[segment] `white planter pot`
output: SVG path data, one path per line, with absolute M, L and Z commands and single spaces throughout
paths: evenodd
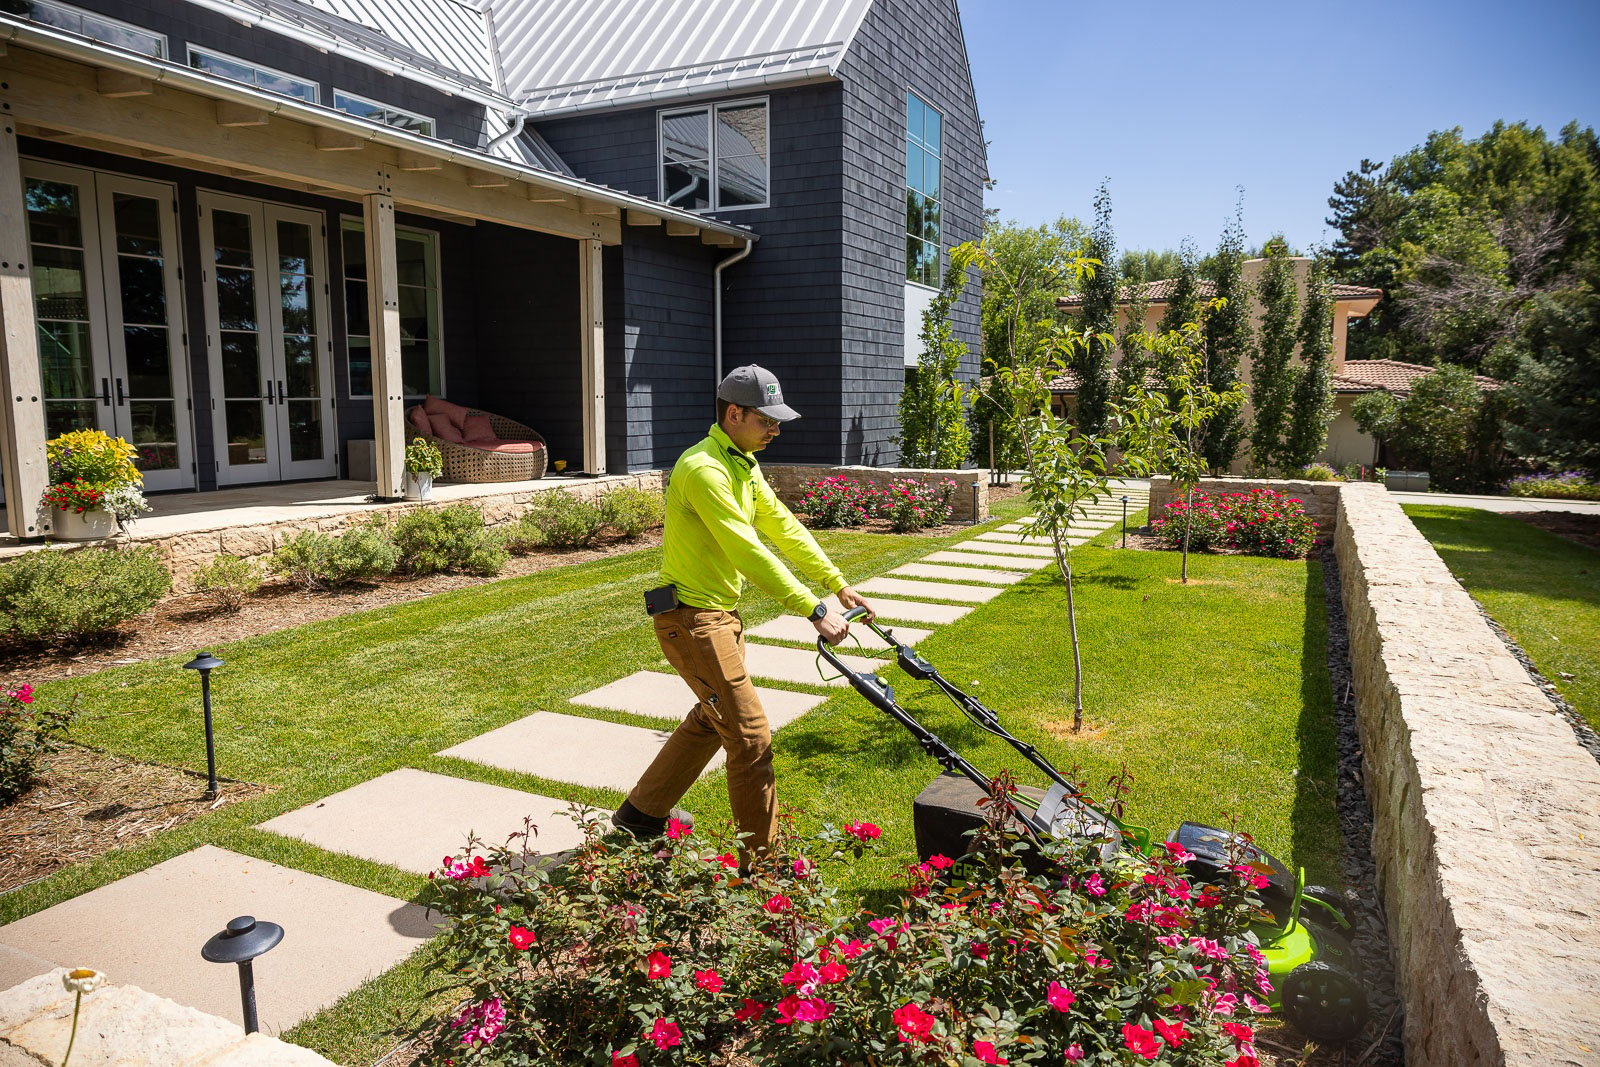
M 432 485 L 433 475 L 426 473 L 405 472 L 404 499 L 411 501 L 428 501 L 432 499 Z
M 74 510 L 55 508 L 54 513 L 54 538 L 66 541 L 82 541 L 101 540 L 114 536 L 119 529 L 114 515 L 106 511 L 97 509 L 80 513 Z

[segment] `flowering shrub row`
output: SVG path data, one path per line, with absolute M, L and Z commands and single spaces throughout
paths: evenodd
M 881 913 L 859 912 L 836 895 L 817 865 L 859 855 L 878 833 L 871 824 L 851 823 L 802 842 L 786 824 L 771 854 L 745 872 L 727 838 L 703 841 L 673 820 L 664 839 L 644 846 L 587 822 L 585 842 L 559 868 L 525 861 L 520 844 L 448 857 L 429 885 L 428 904 L 448 919 L 443 966 L 459 975 L 464 1001 L 433 1028 L 434 1061 L 467 1064 L 590 1063 L 618 1067 L 723 1062 L 730 1052 L 762 1064 L 962 1065 L 1084 1062 L 1255 1067 L 1253 1015 L 1263 1012 L 1271 986 L 1260 952 L 1246 932 L 1257 874 L 1243 865 L 1220 887 L 1190 884 L 1181 850 L 1103 859 L 1098 848 L 1049 841 L 1038 877 L 1016 862 L 1025 845 L 984 831 L 958 885 L 945 882 L 953 861 L 940 855 L 908 869 L 899 902 Z
M 810 518 L 810 525 L 820 528 L 860 526 L 875 518 L 887 519 L 895 532 L 907 532 L 943 525 L 949 520 L 956 483 L 948 478 L 932 485 L 913 479 L 897 479 L 882 487 L 853 480 L 843 475 L 833 475 L 803 485 L 797 509 Z
M 1286 558 L 1303 558 L 1314 545 L 1319 525 L 1305 513 L 1302 501 L 1262 487 L 1246 493 L 1211 494 L 1195 491 L 1188 502 L 1176 499 L 1164 507 L 1165 514 L 1150 523 L 1155 535 L 1169 548 L 1182 549 L 1187 529 L 1190 550 L 1229 549 L 1249 554 Z
M 1600 500 L 1600 481 L 1582 471 L 1567 471 L 1559 473 L 1531 474 L 1512 479 L 1506 486 L 1507 494 L 1520 497 L 1543 497 L 1586 500 Z
M 50 706 L 38 701 L 32 686 L 24 683 L 5 691 L 0 707 L 0 805 L 9 802 L 27 790 L 33 782 L 39 760 L 44 756 L 59 749 L 61 741 L 77 711 L 76 697 L 65 707 Z

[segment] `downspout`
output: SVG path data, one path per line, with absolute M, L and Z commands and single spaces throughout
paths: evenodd
M 518 136 L 522 132 L 526 119 L 532 116 L 533 112 L 529 110 L 519 108 L 511 113 L 510 122 L 507 130 L 489 141 L 483 150 L 485 154 L 490 154 L 500 145 Z
M 723 270 L 747 257 L 753 249 L 753 240 L 747 239 L 742 249 L 719 262 L 714 269 L 714 333 L 715 383 L 719 385 L 724 376 L 723 365 L 723 333 L 722 310 L 721 279 Z

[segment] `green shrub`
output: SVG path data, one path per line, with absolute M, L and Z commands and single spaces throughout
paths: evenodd
M 269 567 L 274 573 L 310 590 L 338 587 L 387 575 L 395 570 L 401 553 L 380 520 L 352 528 L 339 537 L 308 529 L 301 531 L 278 548 L 269 560 Z
M 412 510 L 403 515 L 393 528 L 393 539 L 398 549 L 400 570 L 417 576 L 452 570 L 487 576 L 497 574 L 504 568 L 508 555 L 503 538 L 487 530 L 481 509 L 471 504 L 457 504 L 444 507 L 425 507 Z
M 171 577 L 153 547 L 129 549 L 83 549 L 75 551 L 36 551 L 0 568 L 0 632 L 24 639 L 76 639 L 99 635 L 152 607 L 171 587 Z
M 1319 463 L 1313 463 L 1293 473 L 1292 477 L 1302 480 L 1323 482 L 1339 480 L 1339 475 L 1330 465 Z
M 627 540 L 635 539 L 648 530 L 662 523 L 664 516 L 664 495 L 659 491 L 652 491 L 634 487 L 617 487 L 601 497 L 600 505 L 605 523 L 613 527 Z
M 198 568 L 191 579 L 195 590 L 209 600 L 218 611 L 237 612 L 245 601 L 257 592 L 264 579 L 260 569 L 255 563 L 231 554 L 221 554 Z
M 514 522 L 507 524 L 498 531 L 503 545 L 511 555 L 523 556 L 528 554 L 544 544 L 544 534 L 535 521 L 532 513 L 524 513 Z
M 34 781 L 38 762 L 42 757 L 59 749 L 64 735 L 76 714 L 78 698 L 76 694 L 65 707 L 46 705 L 37 699 L 31 685 L 24 684 L 6 691 L 0 705 L 0 805 L 25 793 Z
M 594 543 L 606 522 L 606 516 L 602 505 L 559 491 L 552 491 L 536 494 L 523 520 L 534 527 L 539 533 L 541 544 L 553 547 L 568 548 L 586 547 Z
M 1567 471 L 1565 472 L 1527 475 L 1512 479 L 1506 487 L 1507 494 L 1520 497 L 1538 497 L 1600 501 L 1600 479 L 1592 478 L 1584 471 Z

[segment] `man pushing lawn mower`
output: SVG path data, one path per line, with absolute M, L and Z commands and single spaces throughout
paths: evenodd
M 784 403 L 777 377 L 757 365 L 735 368 L 718 384 L 715 422 L 707 436 L 680 456 L 671 473 L 666 496 L 661 585 L 646 594 L 646 606 L 664 655 L 699 699 L 611 819 L 616 826 L 643 840 L 663 834 L 669 816 L 692 821 L 672 807 L 691 787 L 719 747 L 724 750 L 731 807 L 747 856 L 766 850 L 776 830 L 776 802 L 769 722 L 745 666 L 743 622 L 736 608 L 745 579 L 756 584 L 790 612 L 808 618 L 823 641 L 835 646 L 848 635 L 849 624 L 795 577 L 756 535 L 765 535 L 811 580 L 834 593 L 842 609 L 871 609 L 765 481 L 754 455 L 777 438 L 782 424 L 800 416 Z

